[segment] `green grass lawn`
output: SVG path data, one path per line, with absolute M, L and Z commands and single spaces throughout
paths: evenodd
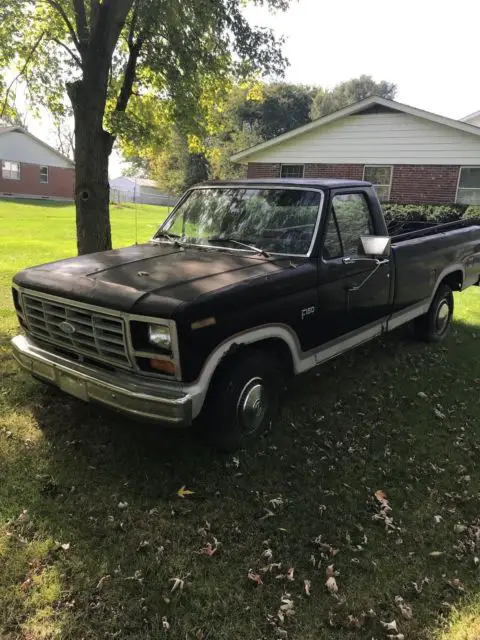
M 202 446 L 190 433 L 142 426 L 95 406 L 85 405 L 21 374 L 12 361 L 7 340 L 17 331 L 8 289 L 12 274 L 22 267 L 74 254 L 74 214 L 71 206 L 1 203 L 0 208 L 0 633 L 1 639 L 100 639 L 256 640 L 285 637 L 304 640 L 385 638 L 471 640 L 480 638 L 480 289 L 474 288 L 456 296 L 455 328 L 445 343 L 434 347 L 415 342 L 402 330 L 331 362 L 293 386 L 286 399 L 283 414 L 271 433 L 253 448 L 225 458 Z M 113 210 L 112 223 L 115 246 L 134 242 L 133 210 Z M 141 211 L 140 240 L 149 237 L 165 213 L 154 208 Z M 376 491 L 384 491 L 391 509 L 383 518 Z M 324 583 L 334 571 L 338 592 L 330 592 Z M 176 492 L 184 485 L 194 493 L 183 499 Z M 262 585 L 248 578 L 249 570 L 261 576 Z M 395 621 L 398 632 L 381 625 Z

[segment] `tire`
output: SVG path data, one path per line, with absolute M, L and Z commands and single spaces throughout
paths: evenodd
M 246 446 L 256 439 L 270 427 L 279 410 L 280 399 L 285 385 L 285 376 L 282 370 L 281 364 L 275 356 L 269 352 L 251 349 L 229 358 L 218 368 L 211 383 L 204 408 L 200 417 L 200 425 L 203 435 L 212 446 L 223 451 L 233 451 Z
M 448 334 L 452 321 L 454 309 L 454 299 L 452 290 L 447 284 L 441 284 L 432 302 L 428 312 L 415 320 L 414 327 L 415 332 L 418 338 L 424 341 L 432 343 L 442 341 Z

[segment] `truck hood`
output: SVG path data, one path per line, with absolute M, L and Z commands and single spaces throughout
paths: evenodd
M 15 276 L 14 282 L 20 286 L 41 292 L 95 305 L 123 311 L 169 318 L 180 304 L 194 300 L 203 294 L 234 285 L 248 279 L 271 275 L 286 268 L 289 263 L 288 259 L 274 260 L 255 255 L 215 250 L 176 247 L 169 244 L 158 244 L 148 243 L 122 249 L 81 256 L 26 269 Z

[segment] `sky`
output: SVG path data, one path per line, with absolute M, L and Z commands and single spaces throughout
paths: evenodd
M 476 0 L 458 0 L 449 3 L 438 0 L 406 0 L 394 3 L 390 0 L 338 0 L 331 2 L 324 0 L 291 0 L 290 8 L 285 12 L 272 13 L 265 7 L 248 6 L 244 11 L 251 23 L 272 28 L 278 37 L 284 36 L 286 41 L 283 50 L 290 63 L 284 79 L 289 82 L 316 85 L 331 88 L 341 82 L 363 74 L 371 75 L 376 81 L 385 80 L 396 83 L 398 89 L 397 100 L 412 106 L 457 119 L 480 109 L 480 65 L 479 44 L 480 2 Z M 46 134 L 48 123 L 29 120 L 28 125 L 31 132 L 51 143 L 53 138 Z M 111 158 L 110 177 L 119 176 L 123 167 L 117 154 Z

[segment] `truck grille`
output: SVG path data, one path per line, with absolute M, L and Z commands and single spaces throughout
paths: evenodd
M 39 297 L 23 294 L 22 298 L 24 313 L 30 334 L 42 341 L 56 345 L 62 349 L 77 354 L 81 354 L 95 360 L 130 369 L 131 365 L 127 351 L 124 324 L 121 319 L 89 310 L 47 300 Z

